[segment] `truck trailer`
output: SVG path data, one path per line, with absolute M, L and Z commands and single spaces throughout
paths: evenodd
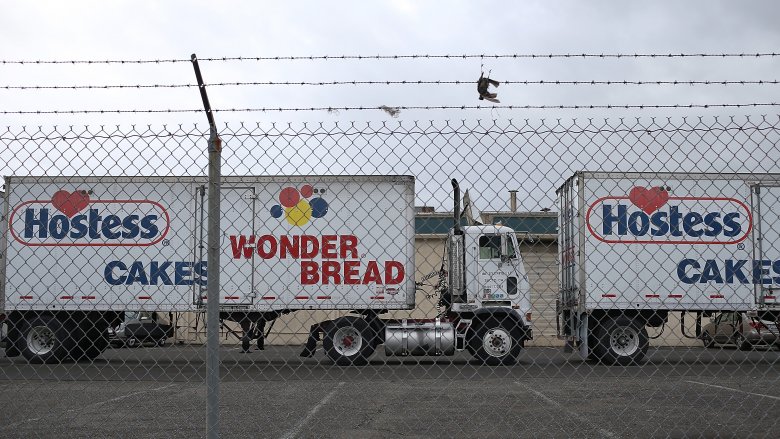
M 454 217 L 440 270 L 426 278 L 437 278 L 439 313 L 426 319 L 384 318 L 386 313 L 415 309 L 416 292 L 423 282 L 414 282 L 414 176 L 347 176 L 260 176 L 224 177 L 221 181 L 220 319 L 238 323 L 243 330 L 242 347 L 246 350 L 255 338 L 262 348 L 265 324 L 285 314 L 303 310 L 342 310 L 350 314 L 313 325 L 302 356 L 314 356 L 319 340 L 328 358 L 341 365 L 364 365 L 382 343 L 387 355 L 451 355 L 464 349 L 485 364 L 510 364 L 515 362 L 526 340 L 531 339 L 529 285 L 514 230 L 498 225 L 461 226 L 459 185 L 453 179 Z M 0 308 L 8 326 L 6 356 L 22 355 L 32 363 L 51 363 L 98 356 L 109 344 L 108 331 L 122 321 L 125 312 L 198 312 L 205 309 L 209 267 L 205 255 L 207 206 L 206 179 L 201 177 L 6 177 L 0 256 Z
M 745 312 L 759 320 L 777 322 L 780 315 L 780 174 L 643 173 L 582 171 L 574 174 L 556 191 L 558 208 L 559 291 L 557 301 L 557 329 L 559 338 L 566 341 L 567 349 L 578 349 L 580 356 L 609 363 L 634 364 L 645 358 L 649 344 L 647 327 L 664 328 L 672 313 L 680 313 L 681 334 L 694 338 L 701 336 L 701 318 L 716 312 L 728 311 Z M 696 315 L 694 334 L 686 334 L 685 313 Z

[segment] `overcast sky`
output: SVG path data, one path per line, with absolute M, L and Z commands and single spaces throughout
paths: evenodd
M 618 53 L 731 53 L 780 52 L 780 1 L 752 1 L 412 1 L 267 2 L 253 1 L 69 1 L 3 1 L 0 17 L 0 58 L 7 61 L 25 60 L 186 59 L 194 52 L 200 57 L 340 55 Z M 212 86 L 208 90 L 213 108 L 385 106 L 491 105 L 477 99 L 475 84 L 482 68 L 498 81 L 546 80 L 776 80 L 780 71 L 779 57 L 735 59 L 501 59 L 201 62 L 206 83 L 279 81 L 456 80 L 469 82 L 461 85 L 258 86 Z M 780 102 L 780 85 L 640 86 L 565 86 L 502 84 L 497 91 L 502 105 L 704 104 Z M 403 110 L 397 120 L 380 111 L 216 113 L 217 123 L 327 122 L 369 121 L 373 123 L 458 120 L 522 120 L 620 117 L 744 115 L 778 115 L 777 107 L 724 109 L 604 110 Z M 200 96 L 195 88 L 127 90 L 0 90 L 0 108 L 5 111 L 32 110 L 201 109 Z M 193 84 L 195 79 L 190 63 L 131 65 L 30 65 L 0 64 L 0 86 Z M 205 124 L 203 113 L 178 114 L 66 115 L 2 115 L 2 126 L 24 126 Z M 6 172 L 11 159 L 0 158 Z

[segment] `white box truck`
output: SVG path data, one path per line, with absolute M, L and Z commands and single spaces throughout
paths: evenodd
M 529 287 L 513 229 L 499 226 L 460 226 L 459 190 L 454 179 L 455 217 L 447 245 L 447 266 L 438 271 L 441 314 L 424 320 L 380 318 L 387 311 L 414 309 L 417 284 L 414 279 L 414 178 L 410 176 L 255 176 L 223 178 L 221 188 L 220 318 L 241 324 L 244 350 L 254 338 L 262 348 L 264 325 L 282 315 L 300 310 L 346 310 L 354 314 L 313 325 L 303 356 L 313 355 L 320 338 L 326 354 L 338 364 L 364 364 L 381 343 L 389 355 L 447 355 L 465 349 L 487 364 L 514 363 L 525 341 L 531 337 Z M 32 362 L 54 362 L 98 355 L 108 346 L 107 330 L 121 322 L 125 311 L 197 311 L 204 308 L 209 267 L 205 259 L 206 179 L 192 177 L 7 177 L 0 252 L 4 255 L 0 269 L 0 309 L 9 327 L 6 355 L 22 355 Z
M 557 305 L 559 337 L 567 341 L 567 348 L 577 347 L 582 356 L 618 364 L 636 363 L 646 355 L 648 344 L 647 327 L 661 327 L 667 323 L 670 313 L 681 313 L 682 334 L 686 334 L 684 313 L 696 314 L 696 336 L 701 336 L 701 316 L 721 311 L 747 312 L 766 320 L 777 321 L 780 314 L 780 174 L 635 173 L 582 171 L 572 175 L 557 191 L 559 214 L 559 291 Z

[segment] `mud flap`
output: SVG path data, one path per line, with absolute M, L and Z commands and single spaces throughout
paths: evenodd
M 583 313 L 578 321 L 578 327 L 577 327 L 579 342 L 578 349 L 579 347 L 579 354 L 582 359 L 587 359 L 589 356 L 589 348 L 588 341 L 589 337 L 588 322 L 588 313 Z
M 323 322 L 311 326 L 309 336 L 303 350 L 300 354 L 300 357 L 304 357 L 308 358 L 313 357 L 316 351 L 317 344 L 320 340 L 320 334 L 326 330 L 327 322 Z

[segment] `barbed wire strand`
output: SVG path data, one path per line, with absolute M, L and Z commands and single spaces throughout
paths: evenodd
M 558 105 L 474 105 L 449 106 L 447 105 L 435 106 L 370 106 L 318 107 L 296 107 L 232 108 L 212 109 L 213 112 L 296 112 L 319 111 L 333 112 L 344 111 L 385 111 L 389 109 L 398 110 L 440 110 L 521 109 L 579 109 L 685 109 L 698 108 L 702 109 L 715 108 L 773 107 L 780 106 L 780 104 L 772 102 L 773 103 L 730 103 L 708 104 L 610 104 L 574 105 L 570 104 Z M 202 112 L 202 109 L 114 109 L 80 110 L 71 109 L 67 110 L 1 110 L 0 114 L 6 115 L 55 114 L 98 114 L 149 113 L 193 113 Z
M 649 58 L 653 59 L 670 58 L 745 58 L 778 57 L 780 53 L 770 52 L 757 52 L 755 53 L 609 53 L 578 53 L 522 54 L 458 54 L 454 55 L 446 54 L 433 55 L 427 54 L 377 55 L 334 55 L 300 56 L 212 57 L 198 58 L 199 61 L 208 62 L 247 61 L 288 61 L 311 60 L 376 60 L 427 59 L 530 59 L 583 58 L 606 59 L 612 58 L 623 59 Z M 152 64 L 175 63 L 191 63 L 191 58 L 179 59 L 89 60 L 0 60 L 0 64 L 38 65 L 45 64 Z
M 780 85 L 780 80 L 619 80 L 501 80 L 502 84 L 535 85 L 634 85 L 687 85 L 691 86 L 704 85 Z M 224 86 L 330 86 L 353 85 L 470 85 L 477 82 L 469 80 L 353 80 L 351 81 L 319 81 L 315 82 L 297 81 L 224 82 L 206 84 L 207 87 Z M 154 88 L 185 88 L 198 87 L 198 84 L 126 84 L 104 85 L 90 85 L 0 85 L 0 89 L 13 90 L 44 90 L 53 89 L 57 90 L 66 89 L 72 90 L 87 89 L 131 89 Z

